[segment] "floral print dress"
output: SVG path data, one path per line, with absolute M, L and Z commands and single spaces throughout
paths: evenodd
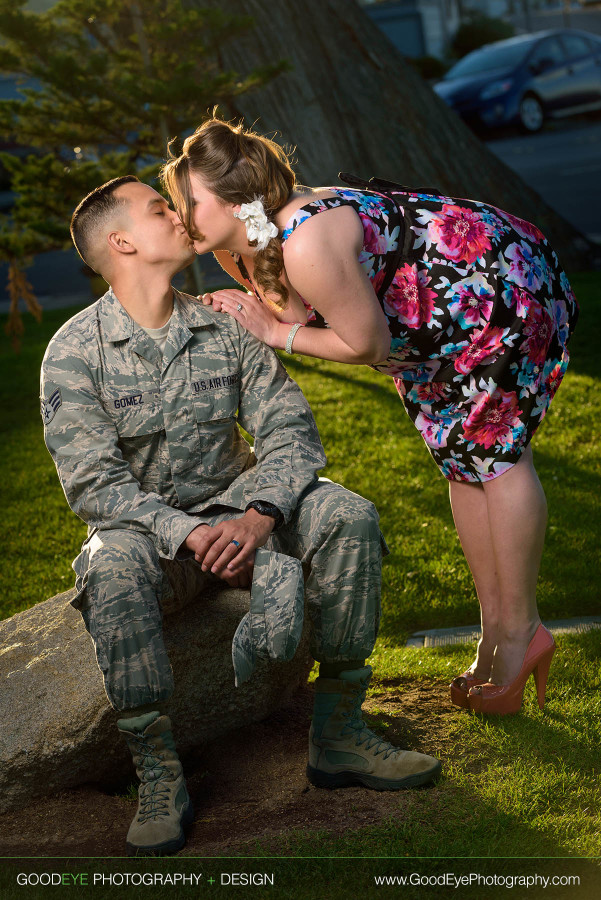
M 399 240 L 405 240 L 403 254 L 392 281 L 381 301 L 392 334 L 391 353 L 385 362 L 373 367 L 393 377 L 406 409 L 444 476 L 449 480 L 480 482 L 495 478 L 515 465 L 543 418 L 565 372 L 568 361 L 567 343 L 579 315 L 575 296 L 554 252 L 537 227 L 482 202 L 394 190 L 385 192 L 329 187 L 335 197 L 313 201 L 297 210 L 284 229 L 282 243 L 308 218 L 342 205 L 352 205 L 363 223 L 364 243 L 359 260 L 376 291 L 383 285 L 388 254 L 397 254 Z M 310 325 L 325 325 L 322 318 L 308 306 Z

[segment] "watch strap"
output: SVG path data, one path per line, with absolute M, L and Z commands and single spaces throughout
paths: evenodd
M 262 515 L 267 515 L 275 519 L 275 528 L 277 528 L 284 523 L 284 516 L 280 509 L 274 504 L 268 501 L 254 500 L 247 504 L 245 511 L 250 509 L 254 509 Z

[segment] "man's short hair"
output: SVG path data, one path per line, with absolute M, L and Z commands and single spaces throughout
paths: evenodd
M 135 175 L 127 175 L 113 179 L 90 192 L 79 204 L 72 215 L 70 230 L 72 239 L 76 249 L 84 262 L 97 273 L 102 259 L 101 250 L 104 246 L 99 235 L 99 230 L 120 207 L 125 205 L 127 201 L 114 196 L 116 189 L 122 185 L 131 182 L 140 182 Z

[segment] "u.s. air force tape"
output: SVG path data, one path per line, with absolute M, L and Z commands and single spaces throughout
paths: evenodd
M 62 399 L 60 389 L 58 388 L 50 395 L 49 399 L 41 398 L 41 413 L 44 424 L 46 425 L 51 422 L 62 403 Z

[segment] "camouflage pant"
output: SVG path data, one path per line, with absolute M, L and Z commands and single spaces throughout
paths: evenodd
M 194 560 L 167 560 L 160 558 L 150 538 L 132 530 L 99 530 L 89 538 L 75 563 L 78 593 L 73 603 L 81 612 L 94 643 L 108 698 L 115 710 L 125 710 L 168 699 L 173 689 L 173 676 L 163 639 L 161 602 L 173 592 L 181 602 L 198 598 L 215 579 L 204 573 Z M 376 639 L 380 613 L 381 566 L 383 541 L 378 525 L 378 515 L 372 503 L 327 480 L 321 480 L 304 493 L 289 523 L 270 536 L 266 548 L 300 560 L 305 580 L 305 608 L 311 623 L 311 652 L 317 661 L 336 662 L 369 657 Z M 199 521 L 213 524 L 242 514 L 237 510 L 226 510 L 214 515 L 198 515 Z

